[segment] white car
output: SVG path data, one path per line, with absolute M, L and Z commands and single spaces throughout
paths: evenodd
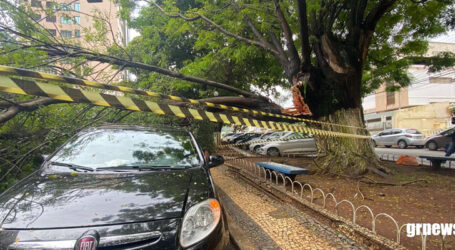
M 265 138 L 265 140 L 271 140 L 282 139 L 289 136 L 291 134 L 293 134 L 293 132 L 289 132 L 279 131 L 281 132 L 276 132 L 272 134 Z M 250 151 L 258 153 L 257 150 L 265 144 L 267 143 L 265 142 L 256 142 L 258 143 L 253 143 L 249 144 L 249 149 Z M 261 138 L 260 140 L 262 140 Z M 258 139 L 257 141 L 259 141 Z
M 264 155 L 275 157 L 282 155 L 291 154 L 300 154 L 308 152 L 317 152 L 316 144 L 314 138 L 304 138 L 302 139 L 297 139 L 286 141 L 281 141 L 271 142 L 266 144 L 258 149 L 258 153 Z

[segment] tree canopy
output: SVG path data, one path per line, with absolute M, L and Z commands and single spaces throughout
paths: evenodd
M 121 18 L 127 20 L 130 27 L 141 32 L 126 47 L 109 39 L 112 24 L 100 13 L 86 13 L 96 20 L 93 30 L 87 30 L 84 45 L 58 35 L 53 35 L 36 20 L 34 10 L 16 1 L 0 1 L 0 63 L 24 68 L 44 70 L 60 74 L 98 80 L 104 67 L 93 67 L 94 63 L 115 68 L 117 72 L 100 81 L 111 82 L 121 71 L 128 70 L 137 77 L 134 81 L 115 83 L 193 98 L 198 98 L 231 105 L 280 112 L 268 99 L 268 95 L 276 93 L 275 86 L 292 89 L 295 104 L 301 114 L 310 111 L 315 119 L 363 127 L 361 97 L 372 92 L 385 82 L 406 86 L 412 82 L 405 69 L 415 63 L 429 65 L 432 71 L 453 65 L 455 56 L 450 52 L 426 58 L 428 39 L 455 28 L 455 6 L 450 0 L 309 0 L 233 1 L 177 0 L 145 1 L 119 0 Z M 369 141 L 346 141 L 337 138 L 318 145 L 321 155 L 333 155 L 325 160 L 326 165 L 340 164 L 339 169 L 355 169 L 359 164 L 361 173 L 368 163 L 367 158 L 375 158 Z M 3 128 L 4 133 L 18 128 L 15 118 L 29 120 L 24 116 L 54 102 L 44 98 L 17 97 L 1 94 L 3 101 L 0 106 L 5 111 L 0 114 L 0 122 L 9 121 Z M 115 121 L 126 114 L 109 114 L 110 119 Z M 51 7 L 43 9 L 47 16 L 58 10 Z M 68 108 L 68 118 L 72 114 L 66 103 L 57 105 Z M 268 94 L 254 93 L 255 88 L 261 89 Z M 344 129 L 340 132 L 356 133 L 360 131 Z M 354 155 L 363 155 L 363 161 Z M 344 162 L 332 161 L 335 157 Z M 339 128 L 322 128 L 335 130 Z
M 330 71 L 326 70 L 327 74 L 343 74 L 350 70 L 361 71 L 361 84 L 350 92 L 360 92 L 351 98 L 359 99 L 379 87 L 381 83 L 392 82 L 406 87 L 411 81 L 405 70 L 410 65 L 416 63 L 435 65 L 432 69 L 438 69 L 453 64 L 453 54 L 445 53 L 431 61 L 423 59 L 428 47 L 428 39 L 439 35 L 454 28 L 454 7 L 451 1 L 321 1 L 145 1 L 147 4 L 137 5 L 136 1 L 122 0 L 122 17 L 128 20 L 131 27 L 140 31 L 141 35 L 130 43 L 129 49 L 141 55 L 133 58 L 148 63 L 178 69 L 185 74 L 209 78 L 248 90 L 253 85 L 270 91 L 275 84 L 290 88 L 294 84 L 292 78 L 304 68 L 308 71 L 311 67 L 323 70 L 322 64 L 328 63 Z M 331 103 L 316 116 L 328 114 L 337 108 L 338 97 L 331 95 Z M 131 17 L 134 8 L 140 8 L 138 17 Z M 299 10 L 304 11 L 305 15 L 299 15 Z M 354 54 L 359 54 L 359 58 L 352 58 Z M 189 88 L 191 83 L 181 84 Z M 308 60 L 307 66 L 302 65 Z

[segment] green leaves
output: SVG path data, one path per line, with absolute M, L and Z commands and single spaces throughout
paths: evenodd
M 395 82 L 402 86 L 408 86 L 411 82 L 406 73 L 406 69 L 413 63 L 422 63 L 422 59 L 428 49 L 428 39 L 436 36 L 444 32 L 451 27 L 446 24 L 454 17 L 447 14 L 453 10 L 453 5 L 443 1 L 430 0 L 422 4 L 416 4 L 411 1 L 398 1 L 394 8 L 385 15 L 379 22 L 369 50 L 369 54 L 364 66 L 363 89 L 364 93 L 370 93 L 376 89 L 382 82 Z M 426 65 L 430 66 L 430 71 L 442 70 L 445 67 L 453 65 L 454 62 L 449 55 L 441 54 L 431 60 L 424 60 Z M 416 58 L 420 58 L 420 60 L 413 60 Z

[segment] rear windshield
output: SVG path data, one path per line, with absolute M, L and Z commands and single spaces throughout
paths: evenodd
M 198 155 L 189 133 L 183 132 L 159 132 L 113 129 L 90 132 L 75 137 L 71 140 L 62 148 L 58 151 L 51 161 L 78 165 L 93 168 L 125 166 L 158 166 L 181 167 L 189 167 L 197 165 L 199 161 Z
M 406 133 L 413 134 L 421 134 L 421 132 L 415 129 L 408 129 L 407 128 Z

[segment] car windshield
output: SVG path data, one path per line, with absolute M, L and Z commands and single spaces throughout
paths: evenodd
M 189 133 L 174 131 L 159 132 L 116 129 L 106 129 L 90 132 L 73 138 L 48 161 L 57 163 L 61 165 L 68 164 L 82 166 L 94 169 L 106 168 L 135 166 L 136 167 L 177 168 L 190 167 L 199 164 L 199 159 L 191 138 Z
M 272 134 L 266 139 L 276 139 L 281 137 L 282 135 L 282 133 L 280 132 L 276 132 Z
M 444 136 L 452 135 L 455 131 L 453 128 L 451 129 L 449 129 L 442 132 L 440 134 Z

